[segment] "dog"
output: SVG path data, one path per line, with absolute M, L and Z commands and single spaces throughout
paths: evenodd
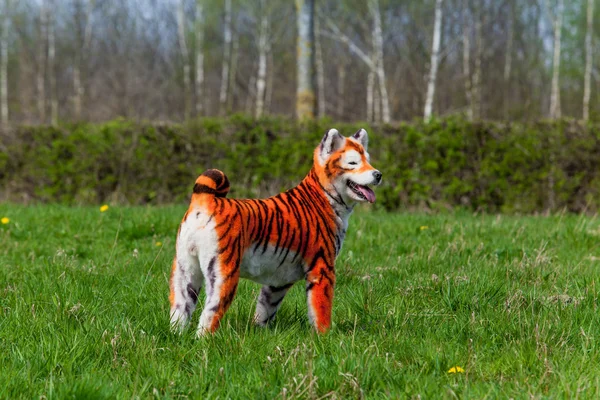
M 382 174 L 370 164 L 367 133 L 363 128 L 347 139 L 332 128 L 325 135 L 313 154 L 313 167 L 299 185 L 285 192 L 266 199 L 228 199 L 229 181 L 224 173 L 215 169 L 206 170 L 196 179 L 190 204 L 179 227 L 170 281 L 170 318 L 172 329 L 181 332 L 187 324 L 196 306 L 201 287 L 205 287 L 206 297 L 197 332 L 198 336 L 215 331 L 234 298 L 239 278 L 247 278 L 262 285 L 254 318 L 256 324 L 263 326 L 274 318 L 285 295 L 295 282 L 305 279 L 309 321 L 318 333 L 325 333 L 330 327 L 335 281 L 335 260 L 340 251 L 347 230 L 349 218 L 356 204 L 362 202 L 375 203 L 375 194 L 369 186 L 381 184 Z

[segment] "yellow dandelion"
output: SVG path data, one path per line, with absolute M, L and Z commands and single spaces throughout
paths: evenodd
M 106 212 L 109 208 L 109 206 L 105 204 L 100 207 L 100 212 Z
M 429 229 L 429 227 L 427 226 L 420 226 L 420 229 L 421 231 Z
M 159 241 L 154 244 L 158 247 L 161 246 L 162 246 L 162 242 Z
M 458 366 L 457 366 L 450 368 L 448 371 L 448 373 L 456 374 L 457 373 L 464 373 L 465 371 L 462 367 Z
M 7 217 L 2 217 L 4 218 L 0 219 L 0 222 L 3 224 L 8 224 L 10 221 L 11 220 Z

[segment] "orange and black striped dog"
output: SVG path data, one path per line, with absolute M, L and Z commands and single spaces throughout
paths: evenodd
M 357 202 L 375 202 L 375 194 L 367 185 L 379 185 L 382 174 L 370 165 L 367 151 L 368 133 L 362 129 L 349 138 L 342 137 L 336 129 L 330 129 L 314 152 L 314 166 L 298 186 L 283 193 L 266 199 L 252 200 L 226 199 L 230 182 L 221 171 L 213 169 L 205 172 L 196 180 L 189 208 L 182 220 L 177 237 L 176 256 L 173 262 L 170 282 L 171 326 L 181 331 L 186 325 L 196 305 L 201 287 L 205 285 L 206 297 L 197 332 L 199 336 L 217 329 L 221 319 L 233 300 L 240 276 L 262 284 L 255 315 L 256 324 L 264 325 L 274 317 L 286 293 L 295 282 L 305 278 L 309 320 L 318 332 L 325 332 L 330 326 L 335 277 L 334 262 L 340 250 L 346 233 L 349 216 Z

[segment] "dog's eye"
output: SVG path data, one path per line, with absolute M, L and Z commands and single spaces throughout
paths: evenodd
M 350 162 L 349 161 L 349 165 L 357 165 L 358 163 L 354 161 Z

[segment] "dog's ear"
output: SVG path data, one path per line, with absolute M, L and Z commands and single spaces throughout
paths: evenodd
M 324 164 L 331 155 L 333 153 L 343 147 L 345 139 L 336 129 L 330 129 L 324 136 L 319 147 L 320 147 L 319 154 L 319 160 L 321 164 Z
M 361 129 L 355 133 L 352 137 L 354 139 L 358 141 L 363 147 L 366 152 L 368 149 L 368 135 L 366 131 L 367 130 Z

